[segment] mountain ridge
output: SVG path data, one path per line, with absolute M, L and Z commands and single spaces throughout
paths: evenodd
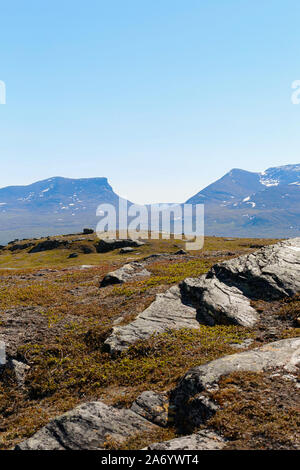
M 222 177 L 204 188 L 185 202 L 191 204 L 205 203 L 205 235 L 248 237 L 271 237 L 284 238 L 300 236 L 300 164 L 292 164 L 277 167 L 272 167 L 262 172 L 252 172 L 238 168 L 233 168 Z M 5 243 L 14 238 L 28 238 L 36 236 L 54 235 L 81 230 L 83 226 L 95 227 L 97 223 L 96 210 L 99 204 L 108 203 L 117 206 L 119 199 L 106 177 L 80 178 L 76 179 L 56 176 L 26 185 L 7 186 L 0 189 L 0 243 Z

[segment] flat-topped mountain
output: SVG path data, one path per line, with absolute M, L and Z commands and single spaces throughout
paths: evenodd
M 113 190 L 106 178 L 92 178 L 74 179 L 59 177 L 55 177 L 41 181 L 25 186 L 12 186 L 0 189 L 0 224 L 1 228 L 0 237 L 2 244 L 14 238 L 18 238 L 57 234 L 80 230 L 85 225 L 95 227 L 97 222 L 96 211 L 98 205 L 103 203 L 118 204 L 119 197 Z
M 63 214 L 67 211 L 73 212 L 78 210 L 83 212 L 88 209 L 93 208 L 98 204 L 104 202 L 114 202 L 118 200 L 118 196 L 113 191 L 106 178 L 92 178 L 74 179 L 59 177 L 54 177 L 49 179 L 41 181 L 25 186 L 12 186 L 0 189 L 0 204 L 2 208 L 2 212 L 9 209 L 41 210 L 46 211 L 52 209 L 57 212 L 54 213 Z

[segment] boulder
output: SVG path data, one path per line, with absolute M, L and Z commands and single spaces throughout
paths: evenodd
M 145 243 L 138 240 L 126 239 L 101 239 L 96 245 L 96 249 L 98 253 L 104 253 L 118 249 L 126 247 L 139 247 L 145 245 Z
M 82 244 L 77 248 L 83 253 L 86 254 L 96 253 L 96 249 L 94 245 Z
M 175 389 L 171 391 L 170 400 L 170 409 L 175 417 L 180 420 L 182 416 L 195 426 L 199 426 L 217 410 L 217 406 L 208 399 L 203 393 L 213 388 L 217 387 L 218 382 L 222 376 L 241 371 L 260 372 L 275 369 L 282 369 L 289 373 L 293 373 L 297 372 L 300 362 L 300 338 L 292 338 L 270 343 L 259 348 L 244 352 L 226 356 L 191 369 L 184 375 Z
M 21 388 L 24 385 L 26 374 L 30 368 L 27 364 L 18 361 L 14 359 L 12 359 L 8 361 L 8 366 L 14 373 L 18 384 Z
M 93 234 L 94 232 L 94 230 L 89 228 L 84 228 L 83 230 L 83 234 Z
M 255 252 L 232 259 L 216 265 L 212 269 L 209 274 L 210 277 L 216 277 L 222 282 L 230 286 L 234 286 L 241 290 L 243 294 L 250 298 L 267 300 L 278 299 L 287 296 L 292 296 L 300 291 L 300 238 L 294 238 L 270 246 L 266 246 Z
M 180 249 L 173 254 L 177 255 L 186 255 L 187 253 L 184 249 Z
M 162 333 L 168 330 L 173 329 L 191 328 L 192 329 L 199 328 L 199 323 L 196 318 L 196 311 L 193 307 L 186 305 L 182 302 L 179 287 L 173 285 L 166 293 L 157 295 L 155 300 L 146 310 L 139 314 L 135 320 L 127 325 L 114 327 L 112 335 L 105 341 L 112 353 L 125 350 L 131 345 L 140 340 L 145 340 L 155 333 Z
M 212 431 L 208 430 L 203 430 L 194 434 L 180 437 L 164 442 L 152 444 L 143 450 L 205 450 L 221 450 L 225 446 L 226 442 L 222 437 Z
M 108 273 L 103 279 L 100 284 L 100 287 L 104 287 L 108 285 L 117 284 L 121 284 L 129 281 L 136 277 L 140 278 L 144 278 L 149 276 L 152 274 L 144 268 L 143 264 L 139 263 L 128 263 L 123 266 L 115 271 Z
M 169 401 L 167 395 L 163 393 L 158 393 L 151 391 L 145 391 L 138 397 L 132 405 L 131 408 L 132 411 L 146 419 L 160 426 L 166 427 L 168 421 L 168 405 Z
M 226 285 L 215 277 L 209 278 L 206 274 L 198 278 L 189 278 L 184 280 L 180 285 L 182 295 L 195 305 L 198 311 L 198 318 L 202 323 L 210 325 L 221 324 L 238 324 L 247 327 L 252 327 L 258 322 L 259 316 L 255 309 L 250 305 L 250 301 L 238 288 Z
M 78 253 L 74 253 L 76 252 L 72 253 L 67 257 L 71 259 L 73 258 L 77 258 L 79 256 Z
M 119 443 L 138 433 L 156 430 L 156 426 L 130 410 L 122 409 L 121 410 L 108 406 L 101 402 L 90 402 L 79 406 L 50 422 L 31 437 L 15 447 L 16 450 L 104 450 L 107 442 L 111 441 Z

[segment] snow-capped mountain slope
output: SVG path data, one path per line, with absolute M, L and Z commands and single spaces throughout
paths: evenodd
M 228 204 L 238 201 L 252 193 L 263 189 L 264 187 L 260 180 L 260 174 L 238 169 L 233 169 L 215 182 L 211 184 L 189 199 L 185 202 L 192 204 L 200 204 L 202 203 L 211 205 Z
M 51 235 L 81 230 L 85 226 L 95 227 L 97 223 L 96 210 L 99 204 L 106 203 L 117 205 L 119 198 L 105 178 L 96 178 L 74 179 L 54 177 L 49 179 L 37 182 L 27 186 L 13 186 L 0 189 L 0 243 L 5 243 L 14 238 Z
M 63 210 L 77 210 L 84 211 L 87 207 L 94 206 L 102 202 L 110 202 L 115 201 L 118 197 L 113 191 L 106 178 L 71 179 L 59 177 L 54 177 L 49 179 L 37 182 L 27 186 L 13 186 L 0 189 L 0 205 L 6 209 L 18 209 L 35 210 L 37 209 L 45 211 L 52 210 L 60 212 Z
M 300 185 L 300 165 L 287 165 L 283 166 L 271 168 L 261 173 L 260 180 L 261 184 L 265 185 L 265 186 L 269 187 L 287 184 L 290 185 Z
M 236 169 L 232 170 L 219 180 L 205 188 L 187 201 L 189 203 L 204 203 L 206 216 L 205 225 L 206 234 L 215 235 L 221 235 L 281 237 L 300 236 L 300 164 L 270 168 L 261 173 L 254 173 Z

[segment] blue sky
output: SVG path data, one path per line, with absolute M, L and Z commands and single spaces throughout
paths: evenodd
M 267 167 L 300 162 L 300 106 L 291 105 L 291 83 L 300 78 L 300 3 L 295 0 L 179 0 L 96 0 L 14 1 L 1 4 L 0 55 L 0 80 L 5 81 L 7 89 L 7 105 L 0 105 L 0 149 L 1 163 L 0 186 L 26 184 L 53 176 L 80 177 L 106 176 L 117 193 L 138 203 L 183 201 L 234 167 L 260 172 Z

